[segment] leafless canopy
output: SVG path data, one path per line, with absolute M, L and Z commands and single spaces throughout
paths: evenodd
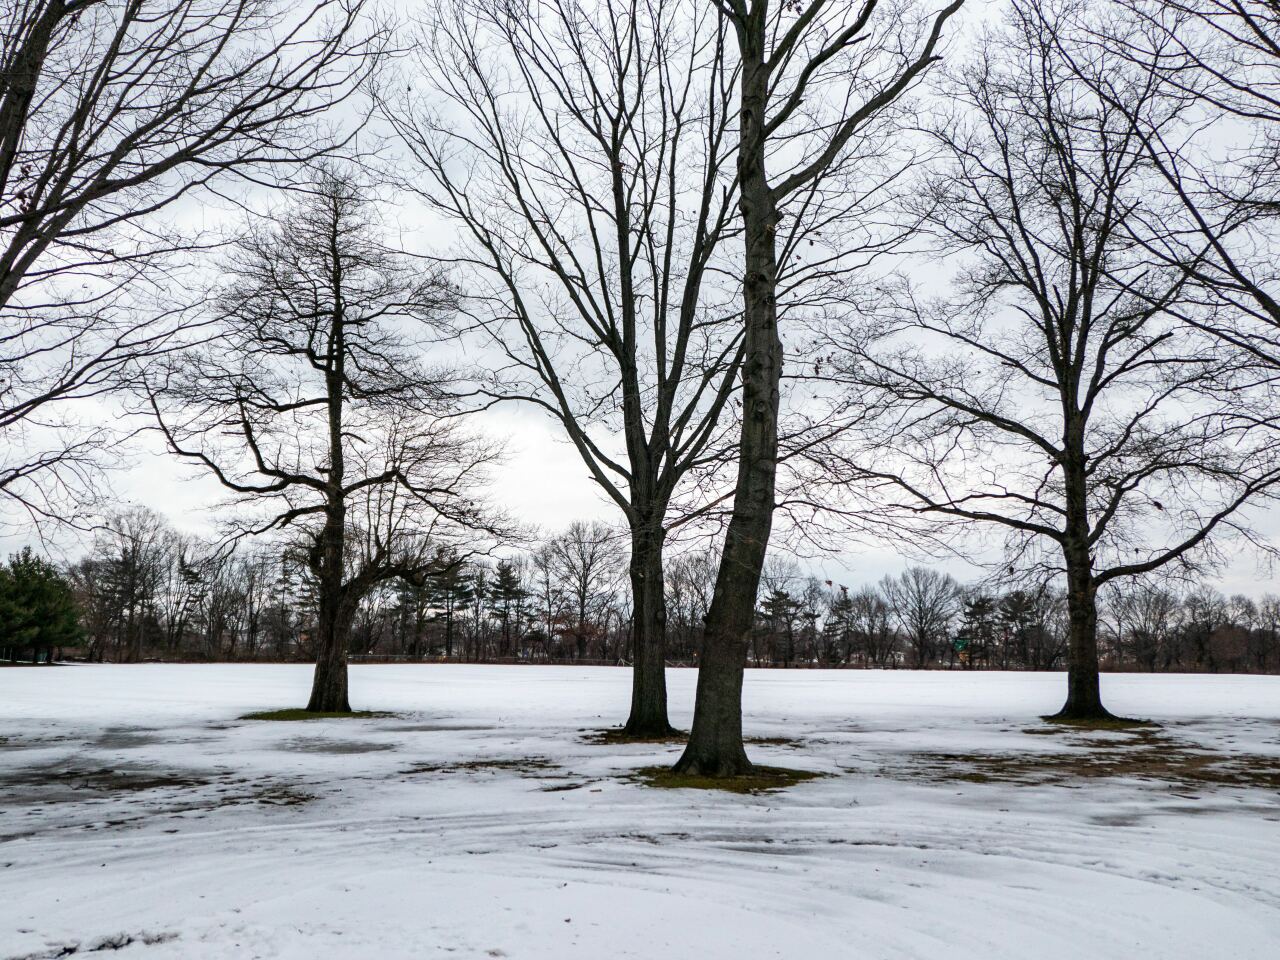
M 682 0 L 580 2 L 576 0 L 456 0 L 424 23 L 409 96 L 387 94 L 383 109 L 420 171 L 410 185 L 460 228 L 468 277 L 466 309 L 500 359 L 482 393 L 497 399 L 520 399 L 543 408 L 560 423 L 594 478 L 634 525 L 669 501 L 681 480 L 720 438 L 717 427 L 731 391 L 740 343 L 727 321 L 732 287 L 714 281 L 725 265 L 718 251 L 733 215 L 731 75 L 726 73 L 715 12 Z M 625 452 L 602 440 L 602 429 L 623 433 Z
M 1182 123 L 1158 125 L 1126 107 L 1105 76 L 1093 79 L 1100 93 L 1127 115 L 1144 146 L 1151 169 L 1151 219 L 1158 219 L 1165 229 L 1139 236 L 1156 256 L 1185 271 L 1208 309 L 1187 319 L 1271 368 L 1280 369 L 1280 273 L 1277 269 L 1276 225 L 1280 207 L 1280 11 L 1269 0 L 1190 0 L 1167 3 L 1119 0 L 1119 14 L 1095 26 L 1092 41 L 1150 75 L 1164 100 L 1184 104 Z
M 743 343 L 731 303 L 738 281 L 721 247 L 734 232 L 733 69 L 724 56 L 724 28 L 711 5 L 686 0 L 454 0 L 424 24 L 410 93 L 385 95 L 382 110 L 415 162 L 414 190 L 460 230 L 467 313 L 494 358 L 492 376 L 477 389 L 484 402 L 523 401 L 553 416 L 596 482 L 624 515 L 631 533 L 636 673 L 630 731 L 653 736 L 667 733 L 663 663 L 662 549 L 670 528 L 711 500 L 695 482 L 721 462 Z
M 245 507 L 243 533 L 261 533 L 324 517 L 330 509 L 329 494 L 358 507 L 357 526 L 378 540 L 374 551 L 385 559 L 400 536 L 430 534 L 437 523 L 484 529 L 487 519 L 472 487 L 493 452 L 470 441 L 454 419 L 449 386 L 456 374 L 447 367 L 425 363 L 422 346 L 445 337 L 455 292 L 442 272 L 383 245 L 373 204 L 350 178 L 328 171 L 302 199 L 252 224 L 223 263 L 226 282 L 214 290 L 209 307 L 215 337 L 150 367 L 149 403 L 176 454 L 212 473 Z
M 100 396 L 129 360 L 166 350 L 183 319 L 179 311 L 157 311 L 146 301 L 161 281 L 161 268 L 180 250 L 195 248 L 189 232 L 177 228 L 182 198 L 227 186 L 237 179 L 279 179 L 288 169 L 337 145 L 321 114 L 349 97 L 371 68 L 381 37 L 359 26 L 365 0 L 315 0 L 301 7 L 265 0 L 13 0 L 0 12 L 0 319 L 0 426 L 6 451 L 0 458 L 0 495 L 25 507 L 31 516 L 69 518 L 72 501 L 83 501 L 108 434 L 100 428 L 77 428 L 65 401 Z

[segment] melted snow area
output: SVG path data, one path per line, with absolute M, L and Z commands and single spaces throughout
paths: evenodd
M 289 665 L 148 665 L 0 669 L 0 959 L 103 955 L 160 958 L 571 958 L 945 960 L 1280 957 L 1280 677 L 1106 676 L 1103 691 L 1113 711 L 1159 720 L 1158 731 L 1085 733 L 1051 729 L 1037 718 L 1061 705 L 1062 675 L 749 670 L 745 698 L 753 759 L 832 774 L 778 793 L 753 795 L 647 787 L 628 778 L 635 768 L 675 760 L 679 746 L 589 743 L 587 732 L 620 723 L 629 697 L 629 674 L 619 669 L 421 665 L 353 667 L 352 705 L 395 714 L 372 719 L 277 722 L 238 720 L 245 712 L 302 705 L 309 687 L 309 668 Z M 688 728 L 696 674 L 670 672 L 673 721 Z

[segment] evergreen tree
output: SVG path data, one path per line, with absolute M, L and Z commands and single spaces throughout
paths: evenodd
M 761 605 L 761 615 L 766 621 L 769 633 L 775 644 L 782 646 L 781 657 L 774 653 L 773 660 L 781 659 L 785 666 L 790 666 L 795 657 L 795 625 L 802 606 L 801 602 L 784 589 L 776 588 L 770 591 Z
M 967 669 L 980 664 L 990 667 L 992 654 L 996 636 L 996 600 L 984 593 L 977 593 L 966 600 L 963 605 L 961 624 L 955 636 L 953 648 Z
M 846 587 L 841 586 L 839 591 L 833 595 L 823 629 L 823 644 L 828 653 L 828 659 L 832 662 L 851 662 L 854 652 L 853 620 L 855 615 L 854 603 Z
M 406 652 L 412 660 L 419 660 L 423 657 L 422 640 L 431 600 L 431 588 L 427 585 L 402 579 L 396 581 L 393 587 L 394 602 L 393 607 L 402 652 Z
M 436 556 L 431 572 L 426 576 L 426 584 L 431 605 L 437 610 L 435 619 L 443 621 L 445 629 L 445 659 L 452 659 L 457 615 L 460 609 L 465 611 L 474 598 L 475 594 L 473 579 L 462 560 L 453 554 L 441 551 Z
M 33 554 L 27 546 L 21 553 L 10 556 L 7 566 L 0 566 L 0 649 L 6 649 L 11 660 L 17 660 L 19 651 L 30 650 L 32 661 L 38 660 L 41 651 L 51 661 L 57 648 L 78 643 L 82 636 L 78 609 L 70 584 L 51 563 Z
M 514 564 L 509 561 L 501 561 L 497 565 L 488 594 L 490 616 L 499 624 L 500 636 L 500 656 L 511 656 L 513 648 L 513 639 L 519 636 L 522 625 L 524 600 L 529 596 L 522 583 L 519 572 Z

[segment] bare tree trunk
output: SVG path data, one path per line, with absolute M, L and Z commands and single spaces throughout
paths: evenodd
M 777 328 L 775 231 L 778 220 L 775 199 L 766 176 L 764 127 L 769 77 L 762 50 L 754 47 L 754 31 L 740 31 L 743 58 L 741 122 L 742 142 L 738 160 L 745 245 L 744 310 L 744 360 L 742 372 L 742 419 L 740 453 L 734 503 L 708 617 L 700 662 L 694 719 L 688 746 L 674 768 L 679 773 L 720 777 L 748 773 L 752 768 L 742 744 L 741 689 L 748 641 L 773 518 L 778 440 L 779 388 L 783 354 Z
M 1105 719 L 1112 716 L 1101 703 L 1098 657 L 1096 588 L 1089 567 L 1088 548 L 1071 538 L 1063 549 L 1067 560 L 1068 652 L 1068 694 L 1065 704 L 1055 717 L 1064 720 L 1082 720 Z
M 1064 445 L 1067 450 L 1064 472 L 1066 523 L 1062 544 L 1067 576 L 1068 638 L 1068 697 L 1056 718 L 1066 720 L 1092 720 L 1112 717 L 1101 702 L 1098 659 L 1096 585 L 1094 581 L 1090 551 L 1087 497 L 1088 481 L 1084 467 L 1083 426 L 1069 415 Z
M 312 565 L 319 575 L 319 631 L 313 688 L 307 710 L 320 712 L 350 712 L 347 676 L 347 659 L 350 623 L 355 611 L 349 609 L 344 582 L 346 553 L 346 515 L 343 485 L 345 478 L 344 421 L 346 344 L 342 298 L 335 293 L 342 290 L 342 262 L 337 247 L 339 240 L 336 216 L 328 239 L 331 250 L 331 281 L 335 295 L 331 313 L 328 343 L 328 364 L 325 372 L 329 457 L 326 479 L 326 502 L 325 523 L 313 555 L 319 562 Z
M 338 505 L 331 505 L 329 518 L 322 533 L 319 547 L 321 554 L 317 633 L 316 662 L 311 695 L 306 710 L 320 712 L 351 712 L 348 693 L 347 659 L 350 623 L 353 611 L 349 611 L 343 583 L 344 529 L 345 518 L 340 499 Z
M 337 609 L 322 604 L 318 626 L 318 643 L 312 691 L 306 710 L 318 712 L 345 713 L 351 712 L 348 693 L 348 680 L 347 657 L 350 618 L 341 608 Z
M 628 737 L 664 737 L 675 733 L 668 720 L 665 679 L 666 621 L 662 523 L 660 517 L 655 521 L 651 517 L 632 530 L 632 553 L 629 571 L 633 597 L 633 674 L 631 711 L 623 732 Z

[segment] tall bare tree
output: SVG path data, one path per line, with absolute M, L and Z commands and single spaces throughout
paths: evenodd
M 742 413 L 734 498 L 701 654 L 694 722 L 688 746 L 674 768 L 679 772 L 715 777 L 740 775 L 752 768 L 742 744 L 741 692 L 746 649 L 772 526 L 776 492 L 783 347 L 779 332 L 780 250 L 787 253 L 795 224 L 806 221 L 809 206 L 826 209 L 824 187 L 831 186 L 844 160 L 863 141 L 882 132 L 891 107 L 937 59 L 944 27 L 964 1 L 954 0 L 935 13 L 922 14 L 914 5 L 882 10 L 876 0 L 853 4 L 815 0 L 794 3 L 765 0 L 714 0 L 736 38 L 738 91 L 737 166 L 739 209 L 744 243 Z
M 942 88 L 949 109 L 931 129 L 944 158 L 910 203 L 954 272 L 948 296 L 930 299 L 909 285 L 873 292 L 885 305 L 877 322 L 855 324 L 828 341 L 838 378 L 852 386 L 851 402 L 880 412 L 880 430 L 862 451 L 861 476 L 879 484 L 892 509 L 962 527 L 991 524 L 1006 532 L 1014 566 L 1026 562 L 1048 575 L 1065 577 L 1069 621 L 1068 696 L 1058 716 L 1072 721 L 1105 718 L 1098 675 L 1097 590 L 1105 584 L 1200 557 L 1222 533 L 1249 534 L 1243 509 L 1280 478 L 1270 432 L 1256 430 L 1255 404 L 1269 405 L 1267 375 L 1181 318 L 1197 306 L 1183 271 L 1164 263 L 1132 235 L 1146 224 L 1146 150 L 1129 116 L 1139 113 L 1155 126 L 1173 117 L 1153 78 L 1080 36 L 1056 4 L 1014 0 L 1006 25 L 983 36 L 980 53 Z M 1106 77 L 1124 110 L 1081 76 Z
M 909 647 L 912 666 L 921 669 L 937 662 L 950 639 L 951 629 L 960 611 L 962 592 L 958 583 L 950 575 L 931 569 L 913 565 L 896 577 L 887 576 L 879 583 L 879 591 L 888 604 Z
M 317 664 L 308 710 L 348 712 L 347 669 L 348 636 L 359 602 L 373 587 L 395 577 L 418 577 L 430 566 L 429 544 L 446 542 L 450 530 L 493 531 L 476 491 L 492 453 L 448 421 L 447 370 L 430 368 L 409 344 L 427 341 L 440 330 L 454 304 L 454 291 L 443 274 L 385 246 L 372 204 L 352 180 L 332 170 L 319 178 L 308 195 L 249 231 L 225 266 L 228 282 L 215 294 L 212 310 L 217 336 L 160 370 L 145 371 L 150 405 L 173 453 L 215 476 L 247 509 L 243 533 L 301 528 L 318 600 Z
M 1105 606 L 1113 621 L 1118 646 L 1131 657 L 1134 664 L 1149 672 L 1155 671 L 1162 656 L 1167 657 L 1175 634 L 1181 625 L 1181 598 L 1169 586 L 1149 577 L 1118 582 L 1108 596 Z
M 13 0 L 0 9 L 0 325 L 0 498 L 36 519 L 76 520 L 112 438 L 99 411 L 78 418 L 79 401 L 110 390 L 122 365 L 168 348 L 183 319 L 179 311 L 163 315 L 136 302 L 161 280 L 158 267 L 195 242 L 172 227 L 184 199 L 230 187 L 236 180 L 278 178 L 298 162 L 332 149 L 338 141 L 320 124 L 323 112 L 348 98 L 371 68 L 381 37 L 360 25 L 365 0 L 313 0 L 299 8 L 271 0 Z
M 716 457 L 742 351 L 720 251 L 733 217 L 732 75 L 722 57 L 724 36 L 713 8 L 693 0 L 451 0 L 425 24 L 411 85 L 425 92 L 385 98 L 384 112 L 421 171 L 413 186 L 428 203 L 458 226 L 466 244 L 467 310 L 495 354 L 495 375 L 480 391 L 486 398 L 534 403 L 558 423 L 601 488 L 623 513 L 630 532 L 634 675 L 627 734 L 645 738 L 670 734 L 664 671 L 666 623 L 663 553 L 672 522 L 689 514 L 681 502 L 699 489 L 687 481 Z
M 590 623 L 599 619 L 592 616 L 594 610 L 612 600 L 623 558 L 618 533 L 605 524 L 576 521 L 548 542 L 556 575 L 561 583 L 564 596 L 570 601 L 572 609 L 572 628 L 578 660 L 586 657 Z

